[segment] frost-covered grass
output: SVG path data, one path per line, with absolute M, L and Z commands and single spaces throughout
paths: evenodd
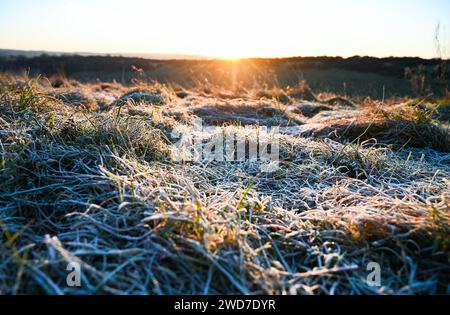
M 169 159 L 170 133 L 174 125 L 188 123 L 195 115 L 195 108 L 214 105 L 219 100 L 193 94 L 182 101 L 173 97 L 173 91 L 163 86 L 157 87 L 170 97 L 165 105 L 115 101 L 98 109 L 72 104 L 54 96 L 55 90 L 43 80 L 3 76 L 0 85 L 0 230 L 0 293 L 99 294 L 232 294 L 380 294 L 449 293 L 450 267 L 449 263 L 450 243 L 449 211 L 450 207 L 450 154 L 423 146 L 383 144 L 383 138 L 333 137 L 306 137 L 286 134 L 282 136 L 280 169 L 273 173 L 263 173 L 255 163 L 175 163 Z M 81 263 L 82 287 L 68 287 L 66 265 L 71 262 Z M 381 266 L 381 287 L 367 286 L 367 266 L 372 261 Z M 293 124 L 300 122 L 289 119 L 291 105 L 281 105 L 274 100 L 275 114 Z M 428 120 L 416 121 L 409 116 L 394 117 L 394 113 L 376 111 L 377 122 L 383 113 L 389 121 L 405 119 L 412 124 L 429 124 Z M 102 92 L 118 99 L 136 87 L 113 86 Z M 255 108 L 260 100 L 244 99 L 230 105 Z M 98 85 L 80 85 L 74 87 L 96 96 Z M 267 119 L 266 111 L 259 116 L 252 110 L 248 117 Z M 212 112 L 220 115 L 222 104 Z

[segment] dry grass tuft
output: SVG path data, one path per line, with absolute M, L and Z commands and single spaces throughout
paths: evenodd
M 231 124 L 252 125 L 256 124 L 270 126 L 278 126 L 276 125 L 286 126 L 293 122 L 300 122 L 299 117 L 293 113 L 289 112 L 286 106 L 278 104 L 272 104 L 267 102 L 263 102 L 247 100 L 236 100 L 223 103 L 218 102 L 214 104 L 198 106 L 192 109 L 193 114 L 201 118 L 206 124 L 215 125 Z
M 320 117 L 310 124 L 301 129 L 301 134 L 305 136 L 328 137 L 335 139 L 347 139 L 351 141 L 363 141 L 371 139 L 376 139 L 379 143 L 395 145 L 397 147 L 407 147 L 430 148 L 444 152 L 450 152 L 450 133 L 448 127 L 442 125 L 436 122 L 432 119 L 431 112 L 419 108 L 401 104 L 400 106 L 386 107 L 377 109 L 363 110 L 353 115 L 348 115 L 324 117 Z

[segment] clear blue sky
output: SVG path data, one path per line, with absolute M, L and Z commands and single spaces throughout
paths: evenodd
M 0 48 L 81 52 L 126 53 L 160 53 L 193 54 L 229 57 L 313 55 L 339 55 L 408 56 L 435 57 L 434 34 L 437 23 L 442 24 L 441 41 L 448 49 L 450 42 L 450 0 L 153 0 L 0 0 Z

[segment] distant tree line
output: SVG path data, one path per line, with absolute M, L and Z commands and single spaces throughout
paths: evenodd
M 43 54 L 41 56 L 29 58 L 22 56 L 16 56 L 0 57 L 0 70 L 5 71 L 19 71 L 28 70 L 32 73 L 39 73 L 47 75 L 51 75 L 61 73 L 70 76 L 75 73 L 84 72 L 96 72 L 115 73 L 123 71 L 130 71 L 132 66 L 139 68 L 145 71 L 153 71 L 165 64 L 185 66 L 189 64 L 195 65 L 202 64 L 219 64 L 225 61 L 220 60 L 153 60 L 141 58 L 135 58 L 115 56 L 80 56 L 76 55 L 62 56 L 51 56 Z M 254 64 L 258 64 L 266 66 L 275 66 L 287 62 L 292 69 L 338 69 L 371 73 L 400 77 L 404 76 L 405 68 L 414 69 L 420 66 L 425 67 L 426 71 L 438 71 L 442 61 L 435 59 L 425 59 L 410 57 L 396 57 L 380 58 L 355 56 L 350 58 L 334 57 L 300 57 L 269 59 L 249 59 Z M 450 69 L 446 69 L 447 73 Z
M 63 73 L 68 76 L 81 72 L 113 72 L 130 71 L 132 66 L 148 71 L 153 71 L 158 67 L 158 63 L 151 60 L 140 58 L 132 58 L 109 56 L 80 56 L 76 55 L 70 56 L 57 56 L 41 55 L 41 56 L 29 58 L 22 56 L 16 56 L 0 57 L 0 70 L 5 71 L 19 71 L 28 70 L 32 73 L 38 73 L 46 75 L 62 74 Z

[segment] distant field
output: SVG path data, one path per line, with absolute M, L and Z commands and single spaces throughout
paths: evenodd
M 59 75 L 84 82 L 103 81 L 114 81 L 124 84 L 129 83 L 134 79 L 152 80 L 186 88 L 192 88 L 204 85 L 233 92 L 263 87 L 270 88 L 282 88 L 293 87 L 307 83 L 315 93 L 326 92 L 353 97 L 363 96 L 379 99 L 383 97 L 429 95 L 442 96 L 443 91 L 448 90 L 448 81 L 441 78 L 448 77 L 450 71 L 447 62 L 434 59 L 428 60 L 417 58 L 386 58 L 354 57 L 345 59 L 336 57 L 305 57 L 278 59 L 247 59 L 235 61 L 221 60 L 163 60 L 102 56 L 42 56 L 22 57 L 14 55 L 0 57 L 0 70 L 20 72 L 27 70 L 32 74 Z

